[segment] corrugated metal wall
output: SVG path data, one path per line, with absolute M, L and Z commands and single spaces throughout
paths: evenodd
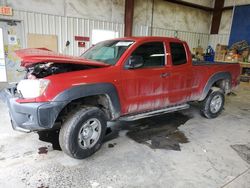
M 20 20 L 22 24 L 23 32 L 23 47 L 27 47 L 27 33 L 45 34 L 58 35 L 58 51 L 64 53 L 72 55 L 80 55 L 83 51 L 91 46 L 91 41 L 86 43 L 86 49 L 79 48 L 74 40 L 74 35 L 87 36 L 91 37 L 92 31 L 93 29 L 97 29 L 110 30 L 118 32 L 120 38 L 124 36 L 124 23 L 116 23 L 104 21 L 94 20 L 82 18 L 68 17 L 58 16 L 46 14 L 23 11 L 14 10 L 14 16 L 10 18 L 11 17 L 5 16 L 0 16 L 0 19 L 9 19 Z M 211 35 L 204 33 L 198 33 L 183 31 L 178 31 L 160 28 L 154 28 L 151 30 L 150 26 L 135 25 L 133 29 L 133 35 L 138 36 L 150 36 L 152 31 L 152 36 L 159 36 L 174 37 L 176 36 L 182 40 L 186 40 L 189 45 L 191 50 L 199 45 L 206 49 L 209 43 L 214 49 L 218 43 L 223 44 L 228 44 L 229 35 Z M 72 44 L 67 48 L 65 48 L 65 44 L 68 39 Z
M 151 32 L 153 36 L 160 36 L 173 37 L 178 36 L 176 37 L 187 42 L 191 50 L 199 45 L 205 49 L 206 49 L 208 45 L 210 45 L 215 49 L 217 44 L 219 44 L 228 45 L 229 39 L 229 35 L 227 34 L 222 34 L 212 35 L 205 33 L 199 33 L 183 31 L 178 31 L 160 28 L 153 28 L 152 31 L 151 31 L 151 27 L 145 26 L 141 26 L 137 25 L 134 27 L 133 34 L 136 36 L 147 36 L 151 35 Z
M 200 45 L 201 46 L 205 49 L 207 48 L 209 41 L 209 36 L 211 35 L 204 33 L 198 33 L 183 31 L 178 31 L 160 28 L 153 28 L 152 31 L 151 30 L 151 28 L 146 26 L 135 26 L 134 29 L 134 35 L 137 36 L 144 36 L 151 35 L 151 32 L 153 36 L 161 36 L 172 37 L 176 37 L 187 42 L 189 45 L 191 50 L 196 47 Z
M 217 44 L 228 45 L 229 41 L 229 34 L 213 34 L 215 35 L 210 35 L 209 41 L 209 45 L 210 45 L 215 49 Z
M 74 35 L 86 36 L 91 37 L 92 31 L 94 29 L 108 30 L 112 30 L 118 32 L 119 36 L 120 37 L 124 36 L 124 24 L 120 23 L 116 23 L 104 21 L 95 20 L 80 18 L 67 17 L 38 13 L 22 11 L 14 10 L 14 16 L 10 18 L 11 17 L 5 16 L 0 16 L 0 19 L 7 19 L 20 20 L 22 24 L 23 32 L 23 47 L 27 46 L 26 42 L 27 42 L 27 33 L 43 34 L 58 35 L 58 51 L 61 52 L 72 55 L 80 55 L 84 49 L 77 47 L 77 42 L 74 41 Z M 72 44 L 65 50 L 65 44 L 68 39 Z M 91 42 L 87 42 L 85 50 L 91 46 Z

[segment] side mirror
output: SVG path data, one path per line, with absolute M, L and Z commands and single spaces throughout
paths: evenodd
M 143 58 L 140 56 L 130 56 L 126 62 L 125 68 L 128 69 L 135 69 L 143 66 Z

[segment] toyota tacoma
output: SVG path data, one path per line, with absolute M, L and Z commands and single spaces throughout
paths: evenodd
M 79 57 L 74 57 L 56 53 L 46 49 L 23 49 L 16 52 L 21 60 L 21 64 L 25 69 L 26 73 L 25 78 L 14 86 L 6 89 L 0 93 L 9 107 L 12 126 L 16 130 L 31 132 L 59 130 L 59 142 L 62 149 L 65 153 L 74 158 L 83 159 L 93 154 L 100 148 L 106 132 L 107 122 L 119 120 L 130 121 L 189 108 L 189 102 L 196 101 L 200 103 L 201 114 L 207 118 L 216 118 L 223 110 L 225 94 L 231 92 L 239 83 L 240 68 L 238 63 L 224 63 L 216 62 L 212 63 L 192 61 L 192 57 L 187 43 L 176 38 L 156 37 L 130 37 L 110 40 L 101 42 L 92 47 Z

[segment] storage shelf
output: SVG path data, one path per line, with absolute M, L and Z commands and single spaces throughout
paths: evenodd
M 239 62 L 239 63 L 242 69 L 243 68 L 250 68 L 250 63 L 243 62 Z
M 250 76 L 248 75 L 239 75 L 242 77 L 246 78 L 250 78 Z
M 243 62 L 239 62 L 241 69 L 241 73 L 240 78 L 242 82 L 243 80 L 249 82 L 250 80 L 250 75 L 241 74 L 243 73 L 243 69 L 249 69 L 250 67 L 250 63 Z

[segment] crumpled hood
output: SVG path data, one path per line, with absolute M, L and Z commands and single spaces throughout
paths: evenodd
M 36 64 L 44 62 L 63 63 L 68 63 L 85 65 L 99 67 L 106 67 L 111 65 L 106 64 L 101 62 L 95 61 L 90 60 L 79 57 L 65 55 L 51 51 L 45 48 L 26 48 L 28 49 L 23 49 L 15 51 L 15 52 L 17 55 L 21 60 L 21 66 L 26 67 L 28 67 L 34 64 Z

